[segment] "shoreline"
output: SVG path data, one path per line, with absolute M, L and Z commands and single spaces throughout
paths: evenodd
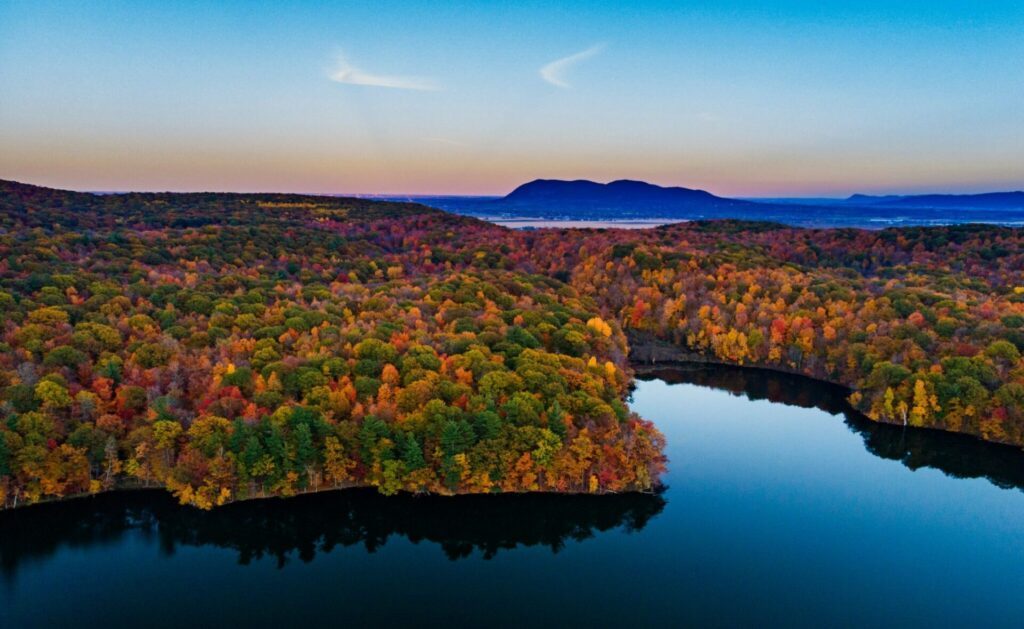
M 166 486 L 154 485 L 147 486 L 126 483 L 93 493 L 80 493 L 59 497 L 51 497 L 32 502 L 21 503 L 16 506 L 0 506 L 0 514 L 21 511 L 28 508 L 74 501 L 83 501 L 91 498 L 122 493 L 150 492 L 166 494 L 182 507 L 194 508 L 198 511 L 207 511 L 234 504 L 277 499 L 282 500 L 311 495 L 356 490 L 369 490 L 378 491 L 375 485 L 356 484 L 325 487 L 296 491 L 288 495 L 276 494 L 265 494 L 230 500 L 221 505 L 216 505 L 211 509 L 207 510 L 191 504 L 180 502 Z M 414 498 L 420 497 L 455 498 L 470 496 L 514 496 L 537 495 L 566 496 L 648 495 L 659 495 L 664 492 L 665 486 L 661 484 L 650 490 L 606 491 L 595 492 L 583 491 L 547 491 L 543 490 L 529 491 L 471 492 L 442 493 L 436 492 L 413 492 L 401 490 L 397 493 Z
M 634 333 L 630 340 L 637 339 L 637 344 L 630 343 L 628 364 L 635 374 L 629 390 L 635 389 L 635 377 L 649 375 L 657 377 L 659 371 L 685 370 L 689 368 L 722 368 L 766 372 L 803 379 L 816 385 L 834 387 L 842 391 L 845 410 L 873 423 L 910 429 L 949 434 L 974 441 L 1005 447 L 1024 452 L 1024 448 L 1009 443 L 987 440 L 973 434 L 926 426 L 912 426 L 872 419 L 849 403 L 847 396 L 856 390 L 842 383 L 816 378 L 796 370 L 761 364 L 736 364 L 687 351 L 676 345 L 645 334 L 641 336 Z M 81 493 L 55 498 L 45 498 L 35 502 L 0 506 L 0 513 L 18 511 L 31 507 L 85 499 L 109 494 L 152 491 L 165 493 L 174 498 L 173 494 L 164 486 L 122 482 L 112 488 L 93 493 Z M 559 491 L 521 491 L 488 493 L 478 492 L 441 493 L 435 492 L 409 492 L 402 489 L 399 493 L 414 497 L 423 496 L 454 498 L 463 496 L 506 495 L 559 495 L 563 496 L 633 494 L 657 495 L 664 491 L 664 484 L 650 491 L 634 490 L 617 492 Z M 289 495 L 273 494 L 254 495 L 228 501 L 223 506 L 239 503 L 275 499 L 285 499 L 316 494 L 349 490 L 377 490 L 374 485 L 353 484 L 297 491 Z M 201 510 L 193 505 L 183 504 Z
M 718 367 L 767 372 L 800 378 L 819 385 L 835 387 L 845 392 L 844 401 L 848 411 L 856 414 L 867 421 L 874 423 L 914 430 L 924 430 L 958 436 L 980 442 L 1005 447 L 1024 452 L 1024 447 L 1011 443 L 986 439 L 974 434 L 931 426 L 915 426 L 882 420 L 873 419 L 849 403 L 848 396 L 857 390 L 843 383 L 815 377 L 794 369 L 758 363 L 737 364 L 690 352 L 674 344 L 643 333 L 642 337 L 635 334 L 627 334 L 630 340 L 629 364 L 636 375 L 650 375 L 659 370 L 683 369 L 697 366 Z M 640 348 L 643 357 L 634 357 L 634 348 Z M 641 338 L 636 345 L 632 344 L 635 337 Z

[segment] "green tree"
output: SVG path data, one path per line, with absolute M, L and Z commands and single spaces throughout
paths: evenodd
M 57 409 L 70 407 L 72 403 L 72 399 L 66 388 L 50 380 L 43 380 L 38 383 L 35 388 L 35 395 L 42 403 L 44 407 Z

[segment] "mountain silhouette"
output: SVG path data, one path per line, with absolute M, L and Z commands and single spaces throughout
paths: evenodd
M 718 197 L 706 191 L 679 187 L 663 187 L 641 181 L 619 180 L 604 184 L 586 180 L 571 181 L 538 179 L 522 185 L 503 198 L 490 202 L 495 206 L 511 211 L 522 209 L 536 210 L 545 209 L 549 210 L 570 209 L 574 211 L 591 210 L 599 213 L 610 210 L 622 210 L 627 213 L 640 213 L 649 214 L 652 210 L 664 211 L 669 215 L 681 211 L 720 209 L 752 206 L 750 202 Z
M 984 209 L 995 209 L 1004 208 L 1013 209 L 1024 208 L 1024 191 L 1010 191 L 973 194 L 934 194 L 912 195 L 894 195 L 876 196 L 860 194 L 855 194 L 846 199 L 845 203 L 858 206 L 889 207 L 943 208 Z

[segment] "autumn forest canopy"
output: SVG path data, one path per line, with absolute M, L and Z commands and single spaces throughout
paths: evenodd
M 795 372 L 848 386 L 851 403 L 873 420 L 966 433 L 991 441 L 1024 446 L 1024 294 L 1022 237 L 1018 229 L 974 225 L 881 230 L 799 229 L 766 223 L 709 220 L 646 230 L 512 230 L 418 205 L 340 198 L 266 194 L 82 194 L 0 181 L 0 505 L 9 506 L 122 487 L 165 486 L 182 502 L 206 508 L 238 499 L 368 485 L 382 492 L 481 493 L 541 491 L 599 493 L 653 490 L 664 470 L 663 439 L 655 426 L 628 410 L 630 340 L 655 339 L 701 359 Z

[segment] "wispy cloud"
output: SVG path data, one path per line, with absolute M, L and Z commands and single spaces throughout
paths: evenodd
M 579 63 L 595 56 L 601 52 L 604 48 L 604 44 L 598 44 L 577 53 L 558 59 L 547 64 L 542 67 L 539 72 L 542 79 L 551 84 L 561 88 L 568 88 L 572 87 L 567 83 L 565 76 L 568 71 L 574 66 Z
M 409 90 L 432 91 L 440 90 L 440 86 L 432 79 L 424 77 L 384 75 L 368 73 L 355 67 L 343 56 L 339 54 L 335 69 L 329 74 L 329 78 L 333 81 L 346 84 Z

